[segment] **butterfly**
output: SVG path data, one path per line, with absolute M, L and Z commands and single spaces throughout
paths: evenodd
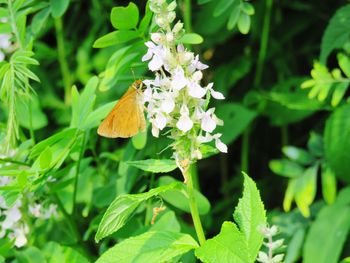
M 142 88 L 143 84 L 141 80 L 136 80 L 129 88 L 126 92 L 116 104 L 111 111 L 103 121 L 98 128 L 97 133 L 102 136 L 109 138 L 126 138 L 131 137 L 135 135 L 140 131 L 145 131 L 146 123 L 143 110 L 142 97 Z

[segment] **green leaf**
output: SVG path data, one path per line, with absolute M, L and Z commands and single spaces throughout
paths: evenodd
M 250 15 L 254 15 L 255 11 L 253 5 L 247 2 L 243 2 L 242 7 L 242 11 L 246 13 L 246 14 L 252 16 Z
M 88 263 L 89 261 L 77 251 L 74 249 L 70 247 L 63 246 L 55 242 L 49 241 L 51 242 L 46 243 L 42 251 L 46 258 L 48 263 L 68 262 L 71 263 Z
M 54 18 L 58 18 L 62 16 L 66 11 L 69 5 L 70 0 L 52 0 L 50 1 L 51 9 L 51 13 Z
M 235 210 L 233 215 L 235 220 L 239 227 L 240 231 L 244 234 L 246 241 L 248 249 L 251 262 L 255 262 L 254 261 L 263 242 L 263 236 L 258 230 L 258 225 L 266 225 L 266 212 L 258 190 L 254 182 L 247 174 L 243 173 L 244 175 L 244 186 L 243 195 L 238 204 Z
M 240 3 L 239 1 L 235 1 L 233 5 L 231 13 L 228 20 L 227 27 L 228 30 L 232 30 L 235 26 L 236 25 L 241 11 L 240 7 Z
M 338 9 L 334 16 L 331 18 L 329 23 L 323 35 L 321 45 L 320 61 L 325 64 L 329 55 L 333 50 L 337 48 L 341 48 L 345 43 L 349 41 L 350 29 L 349 25 L 350 23 L 350 4 L 345 5 Z
M 99 38 L 93 43 L 93 47 L 96 48 L 103 48 L 108 47 L 114 45 L 120 44 L 139 38 L 139 33 L 135 31 L 127 30 L 123 31 L 115 31 L 107 34 Z
M 317 180 L 317 171 L 318 167 L 319 166 L 315 165 L 311 167 L 307 169 L 306 169 L 303 175 L 297 179 L 296 184 L 295 200 L 298 207 L 303 215 L 303 216 L 308 217 L 310 216 L 310 212 L 309 207 L 312 203 L 314 199 L 316 194 Z
M 135 149 L 140 150 L 144 148 L 146 146 L 147 142 L 147 132 L 139 132 L 139 133 L 132 137 L 132 143 L 135 148 Z
M 350 182 L 350 178 L 349 175 L 350 171 L 350 167 L 348 163 L 350 156 L 350 117 L 350 103 L 343 106 L 338 108 L 337 108 L 327 120 L 324 135 L 324 139 L 325 155 L 327 162 L 330 167 L 335 173 L 337 177 L 347 182 Z
M 237 25 L 239 30 L 242 34 L 246 34 L 248 33 L 250 28 L 251 20 L 250 16 L 245 13 L 241 12 L 238 19 L 238 23 Z
M 281 176 L 283 176 L 291 178 L 299 177 L 303 174 L 304 170 L 304 168 L 298 164 L 294 162 L 287 160 L 283 159 L 281 160 L 271 160 L 269 164 L 270 169 L 275 173 Z
M 174 212 L 170 210 L 164 212 L 156 218 L 155 224 L 154 224 L 147 230 L 150 231 L 165 231 L 180 232 L 181 228 L 179 223 Z
M 203 41 L 203 37 L 198 34 L 194 33 L 185 33 L 179 40 L 179 42 L 185 44 L 201 44 Z
M 112 24 L 114 28 L 121 30 L 135 29 L 137 25 L 139 18 L 139 11 L 137 6 L 132 2 L 131 2 L 125 7 L 115 7 L 112 9 L 110 19 Z
M 239 104 L 233 103 L 220 103 L 217 108 L 216 113 L 224 122 L 224 126 L 218 126 L 217 132 L 223 134 L 221 139 L 225 144 L 229 144 L 233 142 L 237 137 L 243 133 L 250 123 L 254 120 L 256 116 L 255 112 L 250 110 Z
M 152 189 L 148 192 L 137 194 L 123 195 L 119 196 L 112 202 L 103 216 L 98 228 L 95 238 L 96 241 L 98 241 L 107 236 L 108 236 L 117 231 L 123 226 L 125 225 L 126 221 L 130 218 L 132 214 L 139 205 L 144 201 L 163 192 L 179 187 L 179 183 L 174 183 L 172 184 Z
M 220 233 L 212 239 L 208 239 L 203 245 L 195 250 L 195 254 L 202 262 L 207 263 L 247 263 L 252 262 L 249 257 L 249 253 L 244 235 L 240 232 L 235 224 L 231 222 L 225 221 L 222 226 Z
M 324 150 L 323 139 L 320 135 L 313 132 L 310 135 L 310 137 L 307 144 L 308 148 L 313 155 L 319 157 L 323 157 L 324 153 Z
M 52 159 L 52 153 L 50 148 L 49 146 L 40 154 L 39 158 L 40 168 L 43 170 L 48 169 L 50 166 Z
M 38 248 L 34 247 L 29 247 L 21 251 L 16 251 L 15 255 L 19 263 L 46 263 L 46 261 L 42 252 Z
M 101 122 L 107 115 L 110 112 L 117 102 L 118 101 L 112 101 L 102 106 L 91 112 L 83 123 L 82 125 L 82 129 L 86 130 L 98 127 Z
M 191 212 L 189 204 L 189 198 L 184 184 L 181 183 L 181 187 L 169 190 L 160 194 L 161 197 L 168 203 L 181 210 L 189 213 Z M 207 198 L 203 195 L 198 190 L 194 189 L 194 195 L 197 203 L 199 215 L 203 215 L 207 214 L 210 210 L 210 204 Z M 174 182 L 179 182 L 171 177 L 167 176 L 163 176 L 159 178 L 159 185 L 167 185 Z
M 217 17 L 223 14 L 234 2 L 238 2 L 239 4 L 239 0 L 221 0 L 219 1 L 218 1 L 216 6 L 214 10 L 214 17 Z
M 121 263 L 144 262 L 151 263 L 168 262 L 175 257 L 183 254 L 199 246 L 196 241 L 189 235 L 175 232 L 165 231 L 150 231 L 138 236 L 127 239 L 111 248 L 106 251 L 95 263 L 114 263 L 116 262 Z
M 170 172 L 176 169 L 177 167 L 176 163 L 174 160 L 166 159 L 146 159 L 148 160 L 128 161 L 127 160 L 126 164 L 133 166 L 144 171 L 155 173 L 165 173 Z
M 149 5 L 149 1 L 148 0 L 146 6 L 145 10 L 145 14 L 140 23 L 139 27 L 139 31 L 145 33 L 148 28 L 149 25 L 151 21 L 153 16 L 153 13 L 150 9 Z
M 349 86 L 349 83 L 345 82 L 338 82 L 340 83 L 335 83 L 333 87 L 334 89 L 334 90 L 332 97 L 331 104 L 334 108 L 335 107 L 340 103 L 344 96 Z
M 47 126 L 48 122 L 48 120 L 42 109 L 41 109 L 39 100 L 37 96 L 33 96 L 29 98 L 19 98 L 16 102 L 16 112 L 19 124 L 23 127 L 27 129 L 39 130 Z M 32 119 L 30 121 L 30 115 L 28 115 L 29 109 L 31 112 L 31 117 Z
M 286 250 L 286 255 L 284 261 L 284 263 L 292 263 L 297 262 L 300 257 L 301 252 L 303 245 L 305 235 L 305 231 L 303 228 L 299 228 L 293 235 L 293 236 L 288 245 L 287 252 Z
M 333 171 L 325 164 L 322 167 L 321 180 L 322 178 L 322 192 L 324 200 L 329 204 L 332 204 L 334 201 L 336 197 L 337 189 L 337 184 L 336 177 Z
M 88 81 L 80 95 L 75 86 L 73 86 L 72 91 L 72 115 L 70 127 L 75 127 L 80 129 L 85 126 L 84 124 L 88 119 L 89 114 L 92 112 L 95 102 L 96 97 L 95 93 L 99 82 L 98 78 L 95 76 Z
M 350 61 L 349 56 L 342 53 L 339 53 L 337 56 L 338 62 L 340 67 L 344 73 L 349 79 L 350 77 Z
M 315 160 L 311 154 L 303 149 L 298 148 L 293 146 L 285 146 L 282 148 L 282 152 L 290 159 L 299 163 L 299 164 L 306 165 L 310 164 Z
M 32 23 L 31 22 L 30 29 L 31 33 L 35 36 L 40 33 L 40 32 L 42 29 L 46 24 L 46 23 L 51 11 L 51 9 L 52 8 L 49 7 L 45 8 L 33 16 Z
M 317 215 L 316 220 L 312 223 L 304 244 L 303 257 L 303 263 L 337 263 L 341 254 L 342 249 L 348 235 L 350 228 L 350 208 L 348 204 L 346 205 L 336 202 L 332 205 L 323 207 Z

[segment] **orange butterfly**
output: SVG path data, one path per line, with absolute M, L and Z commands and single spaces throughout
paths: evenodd
M 136 80 L 129 88 L 125 94 L 124 94 L 104 120 L 100 125 L 97 131 L 99 135 L 110 138 L 126 138 L 131 137 L 135 135 L 140 131 L 145 131 L 146 123 L 143 111 L 143 106 L 141 101 L 142 91 L 142 80 Z

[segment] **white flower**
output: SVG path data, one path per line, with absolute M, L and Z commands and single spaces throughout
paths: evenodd
M 211 87 L 213 87 L 213 83 L 209 83 L 205 89 L 210 91 L 211 95 L 216 99 L 221 100 L 225 99 L 224 95 L 220 92 L 216 91 Z
M 150 70 L 155 72 L 155 78 L 151 80 L 147 80 L 143 81 L 147 88 L 144 92 L 144 96 L 143 100 L 146 104 L 147 116 L 152 125 L 152 135 L 158 137 L 161 130 L 168 128 L 167 135 L 174 141 L 171 145 L 174 151 L 173 156 L 178 164 L 186 160 L 190 161 L 203 158 L 200 145 L 214 140 L 216 148 L 222 152 L 227 152 L 227 147 L 220 139 L 221 134 L 213 134 L 217 125 L 222 125 L 223 123 L 214 113 L 214 108 L 206 110 L 206 98 L 210 95 L 216 99 L 224 99 L 223 94 L 213 89 L 213 82 L 205 86 L 200 85 L 203 78 L 202 70 L 209 67 L 199 61 L 199 56 L 185 49 L 184 45 L 176 43 L 184 33 L 183 24 L 178 21 L 173 28 L 171 23 L 175 18 L 175 1 L 169 4 L 164 0 L 150 0 L 150 9 L 154 14 L 155 22 L 160 28 L 158 31 L 151 34 L 151 40 L 145 43 L 148 49 L 146 54 L 143 56 L 142 61 L 148 61 L 148 66 Z
M 177 90 L 181 90 L 183 88 L 187 85 L 188 81 L 185 76 L 184 73 L 184 69 L 183 71 L 182 67 L 177 67 L 174 72 L 173 74 L 173 78 L 171 82 L 171 86 L 175 89 Z
M 161 110 L 165 113 L 169 114 L 170 113 L 174 110 L 175 106 L 175 103 L 172 97 L 170 96 L 166 96 L 162 102 L 161 103 Z
M 177 128 L 182 131 L 185 132 L 189 131 L 193 126 L 193 123 L 189 116 L 189 111 L 186 105 L 182 105 L 180 113 L 181 113 L 181 115 L 176 125 Z
M 189 95 L 193 97 L 194 98 L 201 98 L 205 96 L 206 92 L 207 91 L 198 84 L 199 83 L 194 82 L 190 82 L 188 85 L 188 91 Z
M 33 205 L 29 205 L 29 212 L 35 217 L 39 218 L 41 216 L 41 212 L 42 206 L 39 204 L 35 204 Z
M 211 132 L 215 129 L 217 124 L 214 118 L 212 118 L 212 116 L 214 112 L 215 108 L 212 108 L 207 111 L 208 112 L 203 113 L 201 122 L 201 126 L 202 130 L 206 131 L 207 132 Z
M 167 123 L 167 119 L 166 118 L 163 114 L 164 113 L 158 112 L 156 115 L 155 120 L 154 118 L 153 124 L 160 130 L 164 129 Z

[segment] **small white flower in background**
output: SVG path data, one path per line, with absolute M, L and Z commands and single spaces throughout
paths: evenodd
M 24 247 L 27 243 L 27 236 L 29 232 L 29 228 L 27 224 L 22 217 L 22 211 L 26 210 L 23 205 L 19 198 L 10 208 L 7 204 L 5 200 L 0 194 L 0 214 L 1 218 L 0 223 L 0 239 L 6 236 L 14 241 L 14 245 L 17 247 Z M 54 204 L 50 204 L 46 209 L 41 204 L 33 203 L 28 205 L 28 212 L 36 218 L 47 219 L 57 215 L 56 208 L 58 207 Z M 0 176 L 0 186 L 4 186 L 9 184 L 13 179 L 10 177 Z M 8 155 L 0 155 L 0 158 L 10 158 L 15 155 L 15 151 L 10 151 Z M 1 163 L 0 166 L 4 166 L 9 165 L 8 163 Z M 32 200 L 31 196 L 26 196 L 27 200 Z
M 146 86 L 144 93 L 144 101 L 147 105 L 147 116 L 152 125 L 152 132 L 153 136 L 158 137 L 160 132 L 166 128 L 170 128 L 169 137 L 174 141 L 171 145 L 174 151 L 174 157 L 179 164 L 183 160 L 194 161 L 203 157 L 200 149 L 201 143 L 206 143 L 214 140 L 216 148 L 222 152 L 227 152 L 227 146 L 220 140 L 221 134 L 212 134 L 218 125 L 223 125 L 223 121 L 214 114 L 215 108 L 206 109 L 206 100 L 207 96 L 211 96 L 216 99 L 222 100 L 225 97 L 221 93 L 213 89 L 213 83 L 209 83 L 206 87 L 200 84 L 203 77 L 202 69 L 203 70 L 209 67 L 199 61 L 199 56 L 189 51 L 181 44 L 176 44 L 184 33 L 183 24 L 178 21 L 172 28 L 172 23 L 176 17 L 175 9 L 176 7 L 176 0 L 168 4 L 166 0 L 150 0 L 150 8 L 154 14 L 155 22 L 159 27 L 158 31 L 151 34 L 151 40 L 145 43 L 148 49 L 147 53 L 142 57 L 142 61 L 149 61 L 148 66 L 151 71 L 155 72 L 155 79 L 143 81 Z
M 277 249 L 282 247 L 284 239 L 279 239 L 275 241 L 273 241 L 273 237 L 278 233 L 278 229 L 277 227 L 273 225 L 274 226 L 269 227 L 265 225 L 262 225 L 258 227 L 258 231 L 263 235 L 266 240 L 267 238 L 267 242 L 264 242 L 264 246 L 267 248 L 267 252 L 261 251 L 259 251 L 258 256 L 256 260 L 259 262 L 264 263 L 281 263 L 284 257 L 284 254 L 280 254 L 274 255 L 274 251 Z

